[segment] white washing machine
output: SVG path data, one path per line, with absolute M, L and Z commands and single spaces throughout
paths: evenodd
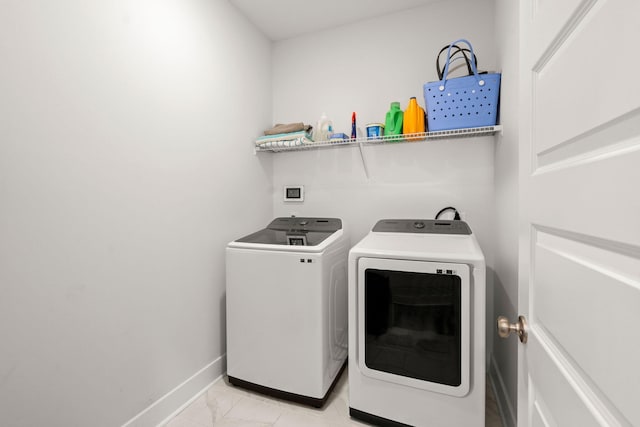
M 229 380 L 232 384 L 278 397 L 318 407 L 323 405 L 346 363 L 348 338 L 347 327 L 347 264 L 349 244 L 340 219 L 322 218 L 284 217 L 275 219 L 264 229 L 229 243 L 226 250 L 227 372 Z
M 349 404 L 351 416 L 380 426 L 484 427 L 485 418 L 485 263 L 483 254 L 468 225 L 462 221 L 428 220 L 382 220 L 349 252 Z

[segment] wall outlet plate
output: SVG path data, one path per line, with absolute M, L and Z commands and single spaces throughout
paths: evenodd
M 283 200 L 286 202 L 304 202 L 304 186 L 300 185 L 284 185 Z

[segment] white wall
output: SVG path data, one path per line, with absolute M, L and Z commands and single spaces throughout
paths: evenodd
M 252 155 L 252 140 L 271 120 L 270 43 L 224 0 L 144 0 L 114 2 L 3 0 L 0 23 L 0 426 L 120 426 L 154 403 L 158 403 L 130 424 L 153 426 L 220 374 L 224 368 L 224 246 L 230 240 L 264 225 L 272 216 L 271 159 Z
M 422 84 L 436 79 L 435 56 L 441 47 L 460 37 L 469 38 L 478 54 L 481 69 L 494 69 L 495 50 L 493 36 L 493 1 L 455 0 L 439 2 L 422 7 L 275 43 L 273 52 L 274 98 L 274 122 L 282 123 L 299 121 L 314 124 L 324 111 L 333 120 L 335 131 L 350 134 L 351 111 L 357 112 L 359 127 L 371 122 L 383 122 L 391 101 L 399 101 L 404 109 L 413 95 L 423 107 Z M 276 215 L 334 215 L 346 219 L 354 243 L 366 234 L 377 220 L 386 217 L 407 217 L 430 218 L 442 207 L 453 205 L 462 210 L 490 254 L 492 216 L 493 192 L 493 137 L 445 140 L 427 143 L 390 145 L 364 148 L 369 179 L 365 174 L 357 147 L 262 155 L 274 157 L 274 209 Z M 306 189 L 305 202 L 299 206 L 282 202 L 283 184 L 304 184 Z
M 442 47 L 459 38 L 469 39 L 477 53 L 481 70 L 495 70 L 494 0 L 449 0 L 402 12 L 280 42 L 274 43 L 274 122 L 282 123 L 300 121 L 313 124 L 324 111 L 333 120 L 336 131 L 350 134 L 351 112 L 356 111 L 360 128 L 371 122 L 383 122 L 391 101 L 399 101 L 404 109 L 412 95 L 424 107 L 423 83 L 436 80 L 435 57 Z M 441 208 L 452 205 L 458 208 L 478 238 L 488 264 L 487 287 L 487 353 L 491 350 L 493 337 L 492 310 L 494 219 L 494 136 L 448 139 L 422 143 L 411 143 L 364 147 L 364 165 L 357 147 L 274 154 L 274 212 L 276 216 L 298 215 L 339 217 L 344 219 L 353 244 L 357 243 L 380 218 L 432 218 Z M 302 205 L 282 202 L 282 186 L 287 184 L 305 184 L 305 200 Z
M 504 129 L 496 142 L 495 161 L 495 195 L 496 199 L 495 212 L 496 217 L 494 307 L 493 325 L 497 316 L 504 315 L 513 320 L 517 318 L 518 288 L 518 175 L 518 118 L 519 32 L 518 28 L 519 16 L 518 2 L 507 0 L 496 0 L 496 44 L 498 51 L 498 61 L 503 71 L 501 90 L 501 118 Z M 517 386 L 517 351 L 518 339 L 495 339 L 493 343 L 493 354 L 491 362 L 491 376 L 495 386 L 498 402 L 507 427 L 515 426 L 516 420 Z

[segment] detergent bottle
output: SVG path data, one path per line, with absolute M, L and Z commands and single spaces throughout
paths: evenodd
M 398 135 L 402 134 L 403 130 L 403 117 L 404 113 L 400 108 L 400 102 L 392 102 L 390 105 L 390 110 L 386 113 L 385 126 L 385 135 L 389 136 Z
M 403 134 L 409 134 L 425 132 L 425 111 L 419 106 L 415 97 L 411 97 L 407 108 L 404 113 L 403 120 Z M 410 140 L 419 140 L 425 138 L 419 137 L 415 137 L 406 139 Z
M 325 141 L 329 140 L 330 133 L 332 133 L 333 129 L 332 121 L 328 119 L 328 118 L 324 112 L 318 121 L 316 126 L 313 130 L 313 135 L 312 135 L 314 142 L 318 142 Z

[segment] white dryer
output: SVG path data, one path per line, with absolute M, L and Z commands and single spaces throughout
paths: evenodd
M 382 220 L 349 252 L 349 408 L 352 417 L 383 426 L 484 427 L 485 417 L 485 263 L 483 254 L 468 225 L 462 221 L 428 220 Z
M 229 243 L 226 250 L 227 372 L 229 380 L 232 384 L 260 392 L 318 407 L 323 405 L 346 363 L 348 338 L 347 327 L 347 264 L 349 243 L 339 218 L 322 218 L 282 217 L 274 219 L 266 228 Z

